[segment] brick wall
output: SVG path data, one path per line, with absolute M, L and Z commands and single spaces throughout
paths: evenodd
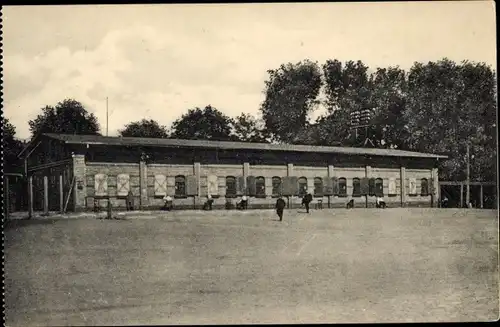
M 250 208 L 273 208 L 276 199 L 272 197 L 272 176 L 283 177 L 290 175 L 307 178 L 309 190 L 314 191 L 314 177 L 326 178 L 335 176 L 346 178 L 347 186 L 347 197 L 331 196 L 315 197 L 313 204 L 321 198 L 324 207 L 344 207 L 346 203 L 352 196 L 352 178 L 362 178 L 366 176 L 383 179 L 385 199 L 389 206 L 401 206 L 401 170 L 396 168 L 384 168 L 370 167 L 369 169 L 337 166 L 312 167 L 289 164 L 285 165 L 213 164 L 157 164 L 131 164 L 84 162 L 80 156 L 74 157 L 75 176 L 83 178 L 84 189 L 76 191 L 75 203 L 79 209 L 89 209 L 93 207 L 96 196 L 96 185 L 95 174 L 102 174 L 108 176 L 107 192 L 114 208 L 125 208 L 125 197 L 117 196 L 117 175 L 126 174 L 130 177 L 129 186 L 135 198 L 135 206 L 147 209 L 159 209 L 164 203 L 163 196 L 155 195 L 155 180 L 157 175 L 164 175 L 166 179 L 166 194 L 175 195 L 175 176 L 191 176 L 199 174 L 199 197 L 175 197 L 174 204 L 176 208 L 185 209 L 201 208 L 208 193 L 207 175 L 217 175 L 218 196 L 214 196 L 215 200 L 214 208 L 224 208 L 226 201 L 238 202 L 240 198 L 226 199 L 226 176 L 263 176 L 265 180 L 266 197 L 262 198 L 250 197 L 249 202 Z M 431 206 L 431 196 L 420 196 L 420 186 L 419 182 L 421 178 L 431 178 L 433 174 L 431 169 L 405 169 L 405 190 L 404 205 L 413 206 Z M 409 195 L 408 179 L 415 178 L 417 182 L 417 195 Z M 393 196 L 388 196 L 389 178 L 395 178 L 397 195 Z M 291 197 L 290 202 L 292 208 L 300 207 L 302 200 L 298 197 Z M 365 207 L 366 203 L 365 197 L 355 197 L 356 207 Z M 369 206 L 374 206 L 375 197 L 368 197 Z M 101 199 L 99 204 L 104 207 L 108 204 L 107 199 Z M 141 180 L 144 188 L 141 199 Z

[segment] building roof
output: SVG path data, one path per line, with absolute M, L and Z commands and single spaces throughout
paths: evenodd
M 220 141 L 196 140 L 172 139 L 150 138 L 124 137 L 111 137 L 96 135 L 85 135 L 59 134 L 45 133 L 44 136 L 61 141 L 67 144 L 81 144 L 119 146 L 137 146 L 160 147 L 206 148 L 228 150 L 247 150 L 270 151 L 317 153 L 325 153 L 351 155 L 386 156 L 395 157 L 430 158 L 442 159 L 446 159 L 448 156 L 433 154 L 399 150 L 395 149 L 362 148 L 331 146 L 317 146 L 301 145 L 279 144 L 255 143 Z

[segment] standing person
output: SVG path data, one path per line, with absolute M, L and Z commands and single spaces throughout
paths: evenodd
M 133 206 L 134 199 L 133 194 L 131 190 L 130 189 L 127 195 L 126 202 L 127 200 L 127 211 L 133 211 L 134 209 L 134 204 Z
M 306 212 L 309 213 L 309 206 L 313 199 L 313 198 L 310 192 L 306 190 L 306 193 L 303 198 L 302 203 L 304 206 L 305 204 Z
M 208 195 L 207 200 L 208 201 L 204 204 L 203 209 L 206 210 L 210 210 L 208 211 L 212 210 L 212 207 L 214 200 L 213 200 L 211 195 Z
M 247 209 L 248 205 L 248 200 L 246 195 L 243 195 L 240 203 L 240 209 L 245 210 Z
M 280 195 L 276 202 L 275 208 L 280 221 L 282 221 L 283 217 L 284 209 L 286 205 L 286 204 L 281 195 Z
M 443 199 L 442 200 L 442 207 L 447 208 L 448 206 L 448 199 L 446 195 L 445 195 Z

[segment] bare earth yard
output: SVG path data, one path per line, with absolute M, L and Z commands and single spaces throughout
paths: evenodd
M 93 218 L 21 221 L 8 222 L 5 228 L 5 316 L 7 326 L 72 325 L 293 323 L 491 321 L 499 318 L 498 250 L 498 213 L 492 210 L 394 209 L 383 210 L 365 209 L 346 210 L 342 209 L 314 210 L 308 215 L 299 210 L 286 210 L 284 221 L 280 223 L 272 210 L 195 212 L 177 212 L 153 216 L 128 217 L 124 220 L 100 220 Z

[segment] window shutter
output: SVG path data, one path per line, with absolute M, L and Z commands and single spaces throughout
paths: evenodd
M 283 177 L 282 182 L 282 191 L 283 195 L 288 196 L 289 196 L 293 195 L 291 179 L 287 176 L 288 177 Z
M 187 176 L 186 179 L 186 195 L 190 196 L 194 196 L 198 195 L 198 187 L 197 176 L 191 175 L 193 176 Z
M 297 177 L 293 176 L 292 177 L 288 176 L 282 179 L 282 185 L 283 195 L 288 196 L 298 195 L 298 182 Z
M 97 174 L 94 176 L 95 180 L 95 196 L 107 196 L 108 194 L 108 176 L 104 174 Z
M 374 196 L 376 192 L 375 185 L 375 178 L 369 178 L 368 182 L 369 186 L 368 194 L 371 196 Z
M 323 191 L 324 195 L 328 196 L 330 195 L 334 195 L 333 190 L 333 180 L 330 178 L 324 178 L 323 181 L 324 179 Z
M 247 195 L 250 196 L 255 196 L 256 194 L 256 177 L 254 176 L 247 176 Z
M 428 180 L 428 194 L 431 195 L 435 195 L 434 183 L 432 178 L 431 178 L 429 179 Z
M 337 177 L 333 177 L 331 178 L 332 184 L 332 195 L 339 195 L 339 182 Z
M 391 195 L 395 195 L 397 194 L 396 189 L 396 182 L 395 178 L 389 178 L 388 190 L 388 194 Z
M 167 195 L 171 196 L 171 197 L 175 196 L 175 178 L 173 177 L 166 177 L 166 182 L 167 190 L 166 188 Z
M 117 177 L 117 195 L 120 196 L 127 196 L 129 192 L 130 188 L 130 176 L 127 174 L 119 174 Z
M 290 177 L 291 192 L 293 196 L 297 196 L 299 195 L 298 178 L 299 177 L 293 176 Z
M 237 195 L 240 196 L 245 194 L 245 183 L 244 176 L 238 176 L 236 180 L 236 185 Z
M 159 174 L 161 175 L 155 175 L 154 178 L 154 188 L 155 196 L 166 196 L 167 194 L 167 180 L 165 175 Z
M 207 176 L 207 191 L 208 195 L 215 196 L 217 196 L 219 193 L 218 181 L 218 177 L 215 175 L 211 175 Z
M 416 195 L 417 193 L 417 186 L 416 179 L 414 178 L 409 178 L 409 194 L 412 195 Z
M 370 192 L 370 190 L 369 179 L 365 177 L 360 180 L 360 190 L 361 190 L 360 194 L 364 196 L 368 195 Z

